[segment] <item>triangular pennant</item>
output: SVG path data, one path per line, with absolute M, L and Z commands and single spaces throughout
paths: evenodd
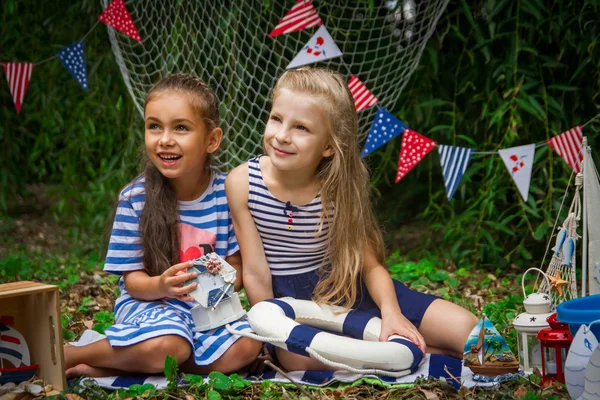
M 17 112 L 20 113 L 21 108 L 25 94 L 27 90 L 30 80 L 34 64 L 32 63 L 24 63 L 4 62 L 3 67 L 4 71 Z
M 364 157 L 377 149 L 395 137 L 401 134 L 406 129 L 405 125 L 386 110 L 380 107 L 379 108 L 376 115 L 370 130 L 364 147 L 360 157 Z
M 581 164 L 583 160 L 582 141 L 582 126 L 577 126 L 563 133 L 548 140 L 548 144 L 558 153 L 561 158 L 566 161 L 569 166 L 578 174 L 581 170 Z
M 356 76 L 352 76 L 348 84 L 355 102 L 356 110 L 358 112 L 367 108 L 377 103 L 378 100 L 368 89 Z
M 279 35 L 302 30 L 312 27 L 323 25 L 323 22 L 310 0 L 298 0 L 292 8 L 284 17 L 269 35 L 271 38 Z
M 103 11 L 98 17 L 99 20 L 141 43 L 143 42 L 128 11 L 123 0 L 113 0 Z
M 83 88 L 84 90 L 88 91 L 87 77 L 84 53 L 83 41 L 80 40 L 72 44 L 57 52 L 57 56 L 66 68 Z
M 527 145 L 504 149 L 498 151 L 514 181 L 524 201 L 527 201 L 530 182 L 534 158 L 535 144 Z
M 451 199 L 471 159 L 474 149 L 444 145 L 439 145 L 440 160 L 444 177 L 444 181 L 447 192 L 447 197 L 449 201 Z
M 289 69 L 341 56 L 343 54 L 331 37 L 325 26 L 321 26 L 302 49 L 295 57 L 285 69 Z
M 398 182 L 436 146 L 438 143 L 416 132 L 409 129 L 406 129 L 403 134 L 396 179 L 396 183 Z

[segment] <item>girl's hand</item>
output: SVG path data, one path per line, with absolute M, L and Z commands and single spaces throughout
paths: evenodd
M 386 341 L 392 335 L 397 335 L 405 337 L 417 345 L 425 355 L 426 349 L 426 344 L 424 338 L 413 324 L 398 310 L 396 311 L 382 315 L 382 327 L 379 341 Z
M 184 301 L 193 301 L 194 297 L 187 295 L 197 287 L 197 283 L 195 281 L 189 285 L 183 286 L 183 283 L 198 276 L 196 272 L 185 273 L 184 270 L 193 266 L 193 261 L 188 261 L 173 265 L 159 276 L 159 291 L 162 298 L 172 298 Z

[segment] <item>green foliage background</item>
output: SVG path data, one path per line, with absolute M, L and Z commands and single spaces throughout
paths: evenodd
M 475 2 L 451 0 L 422 56 L 420 64 L 394 113 L 413 129 L 443 144 L 472 147 L 481 152 L 543 141 L 596 115 L 599 109 L 599 1 L 492 0 Z M 50 200 L 53 215 L 76 236 L 89 235 L 91 251 L 103 256 L 101 237 L 119 189 L 137 173 L 137 151 L 142 142 L 142 121 L 129 97 L 113 56 L 104 25 L 98 25 L 84 42 L 90 92 L 86 94 L 57 59 L 36 66 L 20 115 L 16 114 L 5 79 L 0 79 L 0 211 L 5 219 L 25 215 L 21 199 L 41 189 Z M 570 173 L 567 165 L 546 146 L 537 149 L 528 202 L 522 201 L 499 156 L 475 156 L 452 201 L 447 201 L 437 152 L 432 153 L 398 184 L 393 184 L 401 138 L 396 139 L 366 159 L 372 171 L 378 211 L 388 231 L 419 226 L 428 240 L 422 248 L 461 265 L 503 267 L 509 263 L 538 266 Z M 99 1 L 45 2 L 5 0 L 0 5 L 0 60 L 5 61 L 40 61 L 82 37 L 95 23 L 102 6 Z M 584 129 L 593 148 L 598 149 L 598 122 Z M 389 248 L 394 249 L 402 239 L 389 235 Z

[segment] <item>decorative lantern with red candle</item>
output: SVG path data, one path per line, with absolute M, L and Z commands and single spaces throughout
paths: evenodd
M 537 338 L 540 342 L 541 346 L 542 364 L 542 384 L 555 380 L 564 384 L 565 383 L 564 370 L 564 365 L 569 348 L 573 339 L 567 324 L 559 322 L 556 318 L 556 312 L 546 319 L 551 328 L 544 328 L 537 334 Z

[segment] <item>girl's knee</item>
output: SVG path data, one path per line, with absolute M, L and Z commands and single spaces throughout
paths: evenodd
M 256 360 L 260 352 L 263 343 L 244 337 L 238 340 L 227 350 L 225 354 L 214 363 L 213 363 L 212 367 L 216 370 L 223 373 L 231 373 L 239 370 Z
M 145 353 L 149 368 L 156 372 L 163 372 L 166 358 L 169 356 L 175 359 L 178 365 L 186 361 L 192 353 L 191 346 L 187 340 L 181 337 L 173 335 L 169 335 L 151 339 L 145 342 Z

